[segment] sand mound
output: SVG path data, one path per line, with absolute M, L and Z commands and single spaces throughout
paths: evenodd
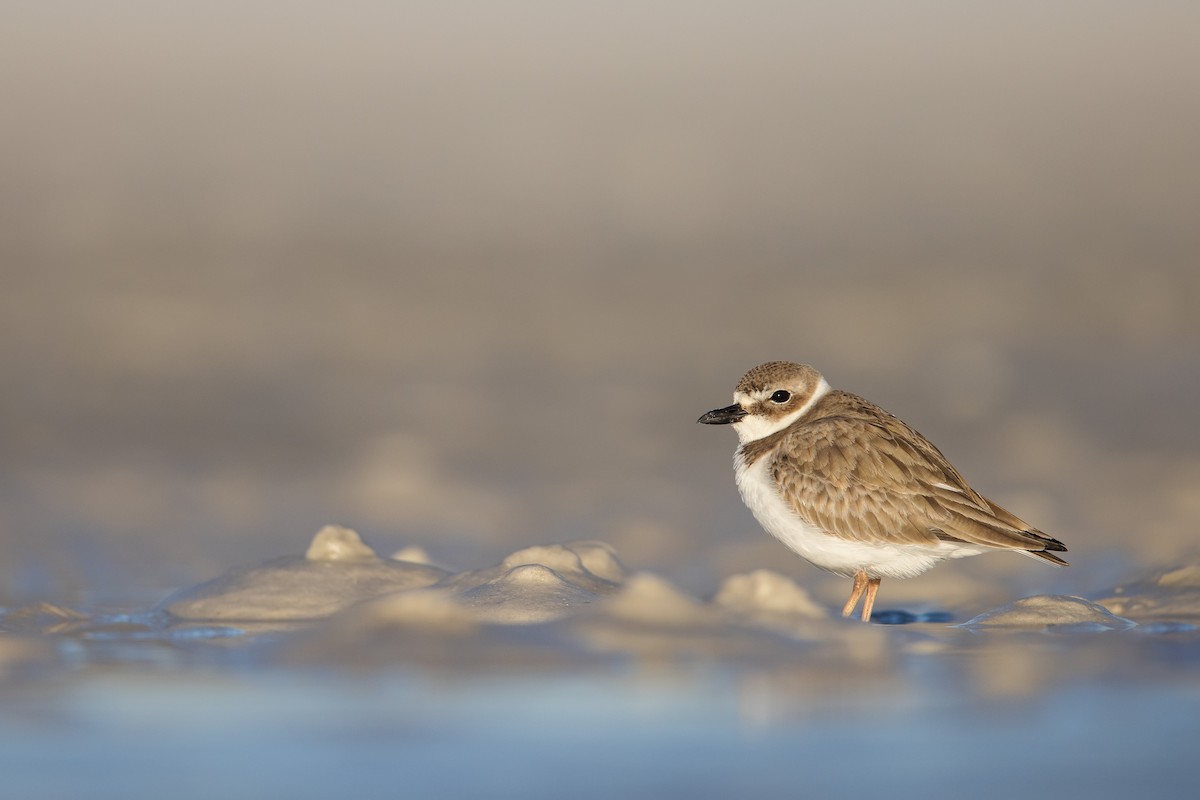
M 964 623 L 960 627 L 972 629 L 1005 627 L 1010 628 L 1089 631 L 1128 629 L 1137 623 L 1115 615 L 1102 606 L 1080 597 L 1061 595 L 1040 595 L 1025 598 L 984 613 Z
M 1112 613 L 1140 621 L 1147 620 L 1197 620 L 1200 616 L 1200 564 L 1193 564 L 1160 572 L 1150 578 L 1116 587 L 1096 602 Z
M 388 593 L 430 586 L 447 576 L 445 571 L 429 565 L 382 559 L 352 530 L 330 525 L 322 529 L 314 538 L 305 556 L 288 556 L 251 567 L 235 569 L 220 577 L 173 595 L 161 604 L 162 610 L 177 618 L 192 620 L 299 620 L 327 617 L 356 603 Z
M 577 541 L 564 544 L 538 545 L 515 551 L 493 567 L 460 573 L 447 578 L 438 586 L 448 589 L 457 602 L 471 609 L 479 621 L 507 624 L 529 624 L 559 619 L 618 590 L 624 578 L 624 570 L 610 546 L 592 541 Z
M 828 617 L 826 609 L 811 598 L 807 591 L 785 576 L 769 570 L 758 570 L 750 573 L 731 576 L 723 582 L 713 600 L 716 605 L 737 612 L 750 615 L 793 616 L 821 619 Z

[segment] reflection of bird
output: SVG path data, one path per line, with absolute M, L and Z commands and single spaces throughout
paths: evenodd
M 1067 563 L 1050 551 L 1065 552 L 1066 547 L 975 492 L 935 446 L 898 418 L 860 397 L 833 389 L 812 366 L 785 362 L 770 362 L 751 369 L 736 385 L 733 405 L 708 412 L 697 421 L 708 424 L 731 424 L 741 440 L 735 454 L 736 481 L 744 501 L 767 531 L 818 568 L 854 579 L 853 589 L 842 615 L 850 617 L 865 591 L 862 620 L 869 620 L 878 587 L 883 577 L 913 577 L 947 558 L 958 558 L 995 550 L 1011 550 L 1066 567 Z

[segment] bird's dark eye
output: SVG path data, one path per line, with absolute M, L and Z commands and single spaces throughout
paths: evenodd
M 792 395 L 788 391 L 782 390 L 777 390 L 771 395 L 770 400 L 777 404 L 783 404 L 789 401 Z

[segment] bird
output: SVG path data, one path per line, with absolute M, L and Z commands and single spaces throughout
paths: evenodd
M 772 361 L 750 369 L 735 386 L 734 404 L 704 413 L 698 423 L 731 426 L 740 439 L 734 457 L 735 476 L 740 495 L 762 527 L 791 550 L 822 570 L 853 579 L 852 592 L 841 613 L 849 618 L 862 598 L 861 620 L 869 622 L 881 579 L 915 577 L 943 560 L 1010 550 L 1063 568 L 1069 564 L 1055 553 L 1067 552 L 1066 546 L 975 491 L 931 441 L 892 414 L 857 395 L 834 389 L 813 366 L 785 361 Z

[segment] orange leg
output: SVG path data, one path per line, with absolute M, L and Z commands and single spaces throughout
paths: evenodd
M 842 617 L 849 617 L 853 612 L 859 600 L 869 583 L 867 575 L 864 570 L 860 569 L 854 575 L 852 592 L 849 599 L 845 605 L 842 612 Z
M 861 619 L 864 621 L 870 621 L 871 615 L 876 595 L 881 583 L 881 578 L 875 578 L 868 581 L 866 589 L 866 594 L 863 607 Z

